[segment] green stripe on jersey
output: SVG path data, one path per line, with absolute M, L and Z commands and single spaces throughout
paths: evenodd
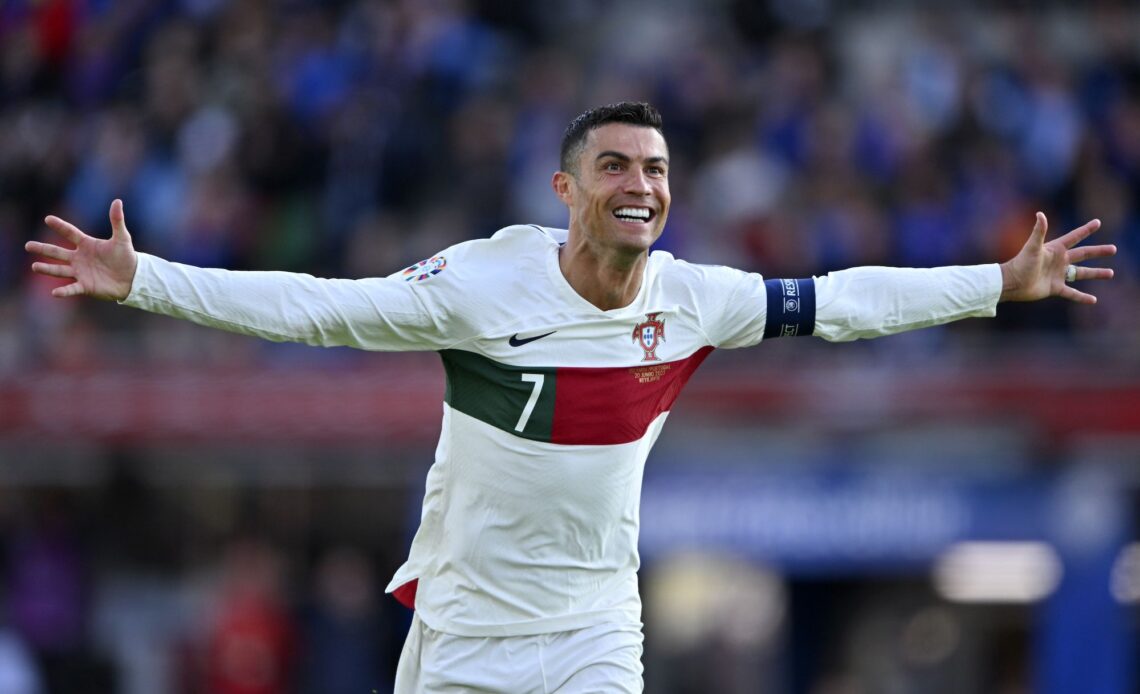
M 556 367 L 520 367 L 503 364 L 466 350 L 440 350 L 446 373 L 445 401 L 453 408 L 495 427 L 524 438 L 541 441 L 550 441 L 554 411 Z

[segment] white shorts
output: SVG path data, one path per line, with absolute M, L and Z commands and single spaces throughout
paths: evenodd
M 414 618 L 399 661 L 393 694 L 410 694 L 475 692 L 513 694 L 639 694 L 643 691 L 642 668 L 643 635 L 639 626 L 602 625 L 571 631 L 516 637 L 464 637 L 438 632 L 424 625 L 417 614 Z

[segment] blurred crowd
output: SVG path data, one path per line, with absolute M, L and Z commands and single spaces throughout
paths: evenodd
M 0 4 L 0 240 L 0 372 L 56 360 L 92 358 L 103 348 L 100 336 L 145 329 L 145 322 L 46 301 L 47 280 L 31 278 L 22 242 L 45 233 L 42 216 L 55 213 L 94 233 L 106 234 L 109 200 L 121 196 L 138 248 L 176 261 L 243 269 L 277 269 L 353 277 L 387 274 L 459 240 L 487 236 L 511 222 L 565 226 L 565 211 L 549 189 L 562 130 L 572 117 L 591 105 L 622 99 L 648 99 L 662 110 L 671 149 L 674 207 L 661 246 L 693 261 L 725 263 L 775 276 L 817 274 L 862 263 L 915 266 L 999 261 L 1017 252 L 1040 208 L 1058 231 L 1098 216 L 1105 223 L 1098 240 L 1120 244 L 1117 279 L 1097 312 L 1010 309 L 1000 326 L 1139 341 L 1132 315 L 1140 257 L 1140 17 L 1125 3 L 1037 12 L 972 8 L 874 11 L 874 2 L 846 11 L 832 3 L 675 0 L 667 3 L 364 0 L 263 2 L 256 0 L 15 0 Z M 136 340 L 132 360 L 154 358 L 170 345 Z M 53 346 L 63 334 L 74 344 L 63 358 Z
M 359 505 L 378 502 L 377 494 L 335 492 L 307 489 L 263 493 L 231 487 L 152 488 L 134 460 L 115 459 L 112 474 L 92 488 L 0 489 L 0 692 L 7 694 L 362 694 L 391 691 L 395 660 L 411 617 L 409 612 L 381 591 L 403 544 Z M 330 536 L 330 527 L 342 522 L 353 525 Z

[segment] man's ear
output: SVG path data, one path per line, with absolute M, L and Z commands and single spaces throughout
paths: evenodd
M 561 170 L 554 173 L 551 183 L 553 189 L 555 193 L 563 203 L 569 206 L 572 198 L 573 184 L 573 178 L 571 174 Z

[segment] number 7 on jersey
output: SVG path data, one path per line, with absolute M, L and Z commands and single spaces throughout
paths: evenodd
M 533 388 L 528 400 L 515 427 L 515 431 L 519 432 L 523 431 L 533 412 L 541 392 L 544 381 L 544 374 L 523 373 L 521 376 L 521 381 L 533 383 Z

